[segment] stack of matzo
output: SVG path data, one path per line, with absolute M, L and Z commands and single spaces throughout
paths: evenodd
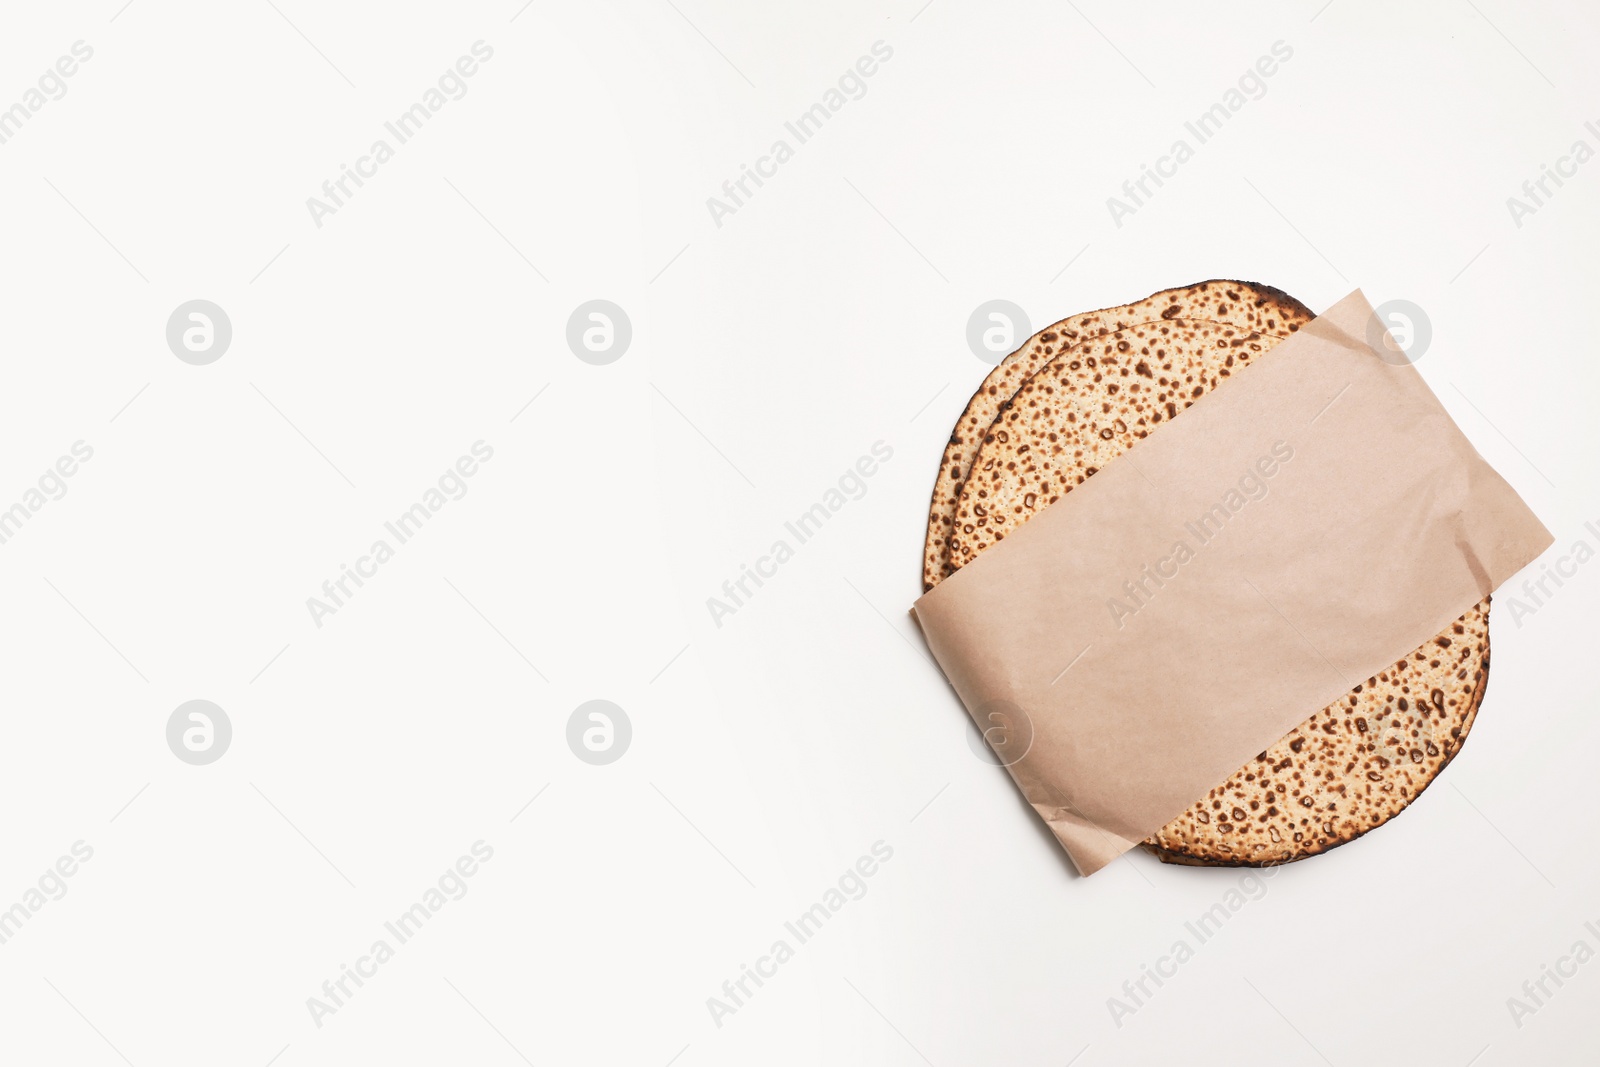
M 991 372 L 967 405 L 947 445 L 930 506 L 924 561 L 924 590 L 949 576 L 1313 318 L 1306 306 L 1281 291 L 1252 283 L 1215 280 L 1155 294 L 1139 302 L 1065 318 L 1037 334 Z M 1482 699 L 1489 667 L 1488 598 L 1438 636 L 1300 725 L 1144 842 L 1166 862 L 1206 865 L 1269 865 L 1317 854 L 1352 840 L 1394 816 L 1425 788 L 1460 749 Z

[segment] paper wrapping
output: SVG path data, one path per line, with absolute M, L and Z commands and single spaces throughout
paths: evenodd
M 918 600 L 912 609 L 940 666 L 1024 794 L 1086 876 L 1160 828 L 1297 725 L 1437 634 L 1550 545 L 1553 538 L 1508 484 L 1476 452 L 1412 365 L 1381 357 L 1367 342 L 1376 315 L 1358 290 L 1288 338 Z

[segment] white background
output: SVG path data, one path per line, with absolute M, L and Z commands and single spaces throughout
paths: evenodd
M 1280 871 L 1134 1015 L 1115 1023 L 1106 1003 L 1242 880 L 1240 871 L 1167 868 L 1141 853 L 1082 880 L 1002 773 L 968 752 L 965 719 L 904 612 L 916 596 L 927 498 L 948 429 L 987 368 L 965 346 L 968 314 L 993 297 L 1017 301 L 1035 324 L 1213 276 L 1264 280 L 1321 309 L 1353 289 L 1425 308 L 1434 340 L 1418 365 L 1462 427 L 1568 548 L 1599 515 L 1592 324 L 1600 162 L 1588 163 L 1519 228 L 1505 202 L 1600 120 L 1599 15 L 1579 4 L 1466 0 L 1127 5 L 955 0 L 759 5 L 713 0 L 314 5 L 300 0 L 100 0 L 7 8 L 0 38 L 0 108 L 12 105 L 79 39 L 94 57 L 0 149 L 4 207 L 0 508 L 11 506 L 79 439 L 95 456 L 0 551 L 6 658 L 0 908 L 10 907 L 79 839 L 94 855 L 0 950 L 0 1061 L 19 1064 L 672 1063 L 1030 1064 L 1573 1064 L 1594 1062 L 1600 963 L 1589 963 L 1518 1027 L 1506 1001 L 1600 922 L 1594 671 L 1597 562 L 1518 627 L 1497 600 L 1489 696 L 1465 752 L 1405 816 L 1356 844 Z M 454 500 L 319 629 L 305 605 L 479 439 L 495 453 Z M 467 87 L 319 229 L 305 205 L 479 39 L 495 50 Z M 879 839 L 894 850 L 867 888 L 719 1028 L 706 1004 Z M 881 439 L 893 459 L 736 614 L 715 626 L 705 603 Z M 480 838 L 495 854 L 425 928 L 319 1028 L 306 1005 Z M 1117 227 L 1105 203 L 1281 39 L 1294 56 L 1154 197 Z M 720 228 L 705 205 L 881 39 L 894 56 Z M 563 340 L 568 315 L 592 297 L 625 307 L 635 339 L 614 365 L 580 363 Z M 232 347 L 209 367 L 176 360 L 163 334 L 173 308 L 201 297 L 232 318 Z M 166 747 L 168 715 L 197 697 L 225 708 L 235 736 L 218 763 L 190 767 Z M 609 767 L 580 763 L 564 740 L 574 707 L 612 699 L 631 717 L 633 745 Z

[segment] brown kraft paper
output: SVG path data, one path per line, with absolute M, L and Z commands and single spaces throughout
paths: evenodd
M 1387 362 L 1367 341 L 1373 310 L 1357 290 L 918 600 L 912 609 L 939 664 L 1031 805 L 1043 817 L 1083 875 L 1091 874 L 1146 838 L 1302 721 L 1423 644 L 1551 545 L 1552 537 L 1510 486 L 1480 457 L 1409 362 Z

